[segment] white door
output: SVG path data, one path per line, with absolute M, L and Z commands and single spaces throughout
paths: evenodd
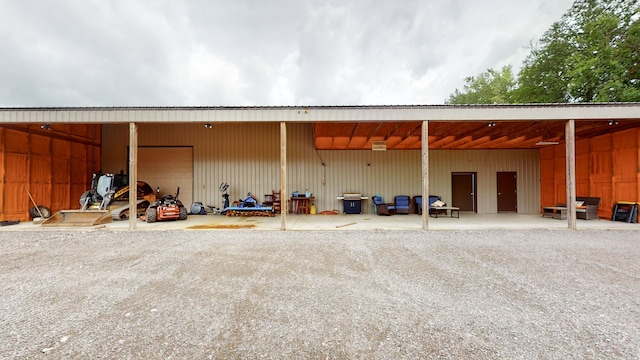
M 180 188 L 179 198 L 189 211 L 192 202 L 193 194 L 193 147 L 138 147 L 138 180 L 147 182 L 155 190 L 160 187 L 160 196 L 167 194 L 175 194 L 178 187 Z

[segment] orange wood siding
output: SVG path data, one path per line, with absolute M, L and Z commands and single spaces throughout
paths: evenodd
M 556 202 L 556 182 L 555 175 L 556 171 L 555 166 L 555 149 L 552 147 L 544 147 L 540 149 L 540 163 L 541 169 L 540 173 L 541 177 L 540 185 L 541 187 L 540 191 L 541 197 L 541 207 L 550 206 L 554 206 Z
M 5 174 L 6 164 L 5 159 L 6 147 L 5 149 L 6 144 L 4 140 L 5 136 L 5 129 L 0 126 L 0 220 L 2 215 L 4 212 L 4 204 L 5 182 Z
M 640 201 L 640 129 L 630 129 L 578 141 L 576 145 L 576 196 L 585 196 L 600 197 L 601 201 L 598 214 L 601 218 L 610 219 L 613 207 L 617 201 Z M 565 170 L 565 151 L 564 144 L 540 149 L 541 165 L 541 206 L 552 206 L 558 203 L 566 203 Z
M 27 188 L 37 203 L 50 208 L 53 212 L 63 209 L 79 208 L 79 196 L 90 187 L 91 172 L 100 169 L 101 133 L 99 125 L 72 125 L 56 124 L 51 131 L 40 129 L 39 125 L 20 125 L 0 126 L 0 220 L 30 221 L 29 210 L 33 205 L 25 190 Z

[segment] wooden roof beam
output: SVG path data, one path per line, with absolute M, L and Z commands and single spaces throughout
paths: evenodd
M 379 130 L 383 124 L 382 122 L 380 123 L 379 123 L 377 127 L 371 132 L 367 138 L 366 144 L 367 143 L 375 136 L 375 135 Z
M 440 139 L 433 142 L 430 142 L 429 147 L 430 148 L 439 148 L 444 145 L 455 140 L 455 137 L 453 136 L 447 136 L 440 138 Z
M 482 145 L 487 142 L 491 141 L 491 137 L 487 135 L 488 136 L 483 136 L 464 144 L 462 144 L 458 147 L 464 149 L 471 148 Z
M 386 140 L 390 137 L 394 135 L 403 125 L 403 123 L 399 123 L 394 129 L 394 130 L 387 134 L 384 138 Z
M 410 131 L 403 138 L 401 142 L 404 141 L 413 136 L 421 136 L 421 133 L 422 123 L 420 123 Z M 414 134 L 415 133 L 417 134 Z
M 458 139 L 454 141 L 442 146 L 442 148 L 452 148 L 457 147 L 464 144 L 471 142 L 473 140 L 472 136 L 465 136 L 463 137 Z
M 350 135 L 349 139 L 348 144 L 352 144 L 351 143 L 354 137 L 356 132 L 358 129 L 360 125 L 360 123 L 356 123 Z

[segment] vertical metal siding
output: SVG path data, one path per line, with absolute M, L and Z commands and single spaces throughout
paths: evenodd
M 479 213 L 497 213 L 497 206 L 496 173 L 512 171 L 517 173 L 518 213 L 538 213 L 540 199 L 539 184 L 540 174 L 540 162 L 538 150 L 431 150 L 430 155 L 430 193 L 440 195 L 444 201 L 450 203 L 451 197 L 451 172 L 477 172 L 477 200 Z
M 279 188 L 280 165 L 279 160 L 279 123 L 224 124 L 214 123 L 212 129 L 205 129 L 203 124 L 139 124 L 139 146 L 194 146 L 194 200 L 217 206 L 223 205 L 218 187 L 221 182 L 229 183 L 230 200 L 237 200 L 252 192 L 261 200 L 264 196 Z M 345 192 L 360 192 L 369 197 L 379 193 L 387 201 L 393 201 L 394 195 L 421 195 L 421 154 L 420 150 L 384 151 L 358 150 L 335 150 L 315 151 L 311 124 L 287 124 L 287 184 L 289 192 L 310 190 L 314 195 L 318 211 L 335 209 L 340 211 L 343 205 L 335 198 Z M 430 193 L 440 195 L 446 201 L 451 199 L 451 172 L 473 171 L 478 173 L 478 213 L 497 212 L 496 171 L 516 171 L 518 175 L 518 204 L 520 213 L 538 213 L 540 204 L 539 179 L 540 160 L 538 150 L 431 150 L 430 155 Z M 126 169 L 128 130 L 127 125 L 105 125 L 103 129 L 103 171 L 114 172 Z M 371 200 L 363 202 L 363 212 L 372 213 Z

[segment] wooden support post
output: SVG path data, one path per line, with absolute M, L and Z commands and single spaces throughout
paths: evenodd
M 568 120 L 565 126 L 565 140 L 566 162 L 566 191 L 568 228 L 576 231 L 576 168 L 575 170 L 576 163 L 575 140 L 575 120 Z
M 428 230 L 429 206 L 429 152 L 428 129 L 428 121 L 422 121 L 422 137 L 421 141 L 422 147 L 422 212 L 422 226 L 423 230 Z
M 129 231 L 132 231 L 136 229 L 137 213 L 137 166 L 138 144 L 137 124 L 132 122 L 129 125 L 130 138 L 129 136 Z
M 280 126 L 280 158 L 281 172 L 280 177 L 281 215 L 281 230 L 286 230 L 286 218 L 288 211 L 288 202 L 286 181 L 287 177 L 286 160 L 287 144 L 287 140 L 286 123 L 281 121 Z

